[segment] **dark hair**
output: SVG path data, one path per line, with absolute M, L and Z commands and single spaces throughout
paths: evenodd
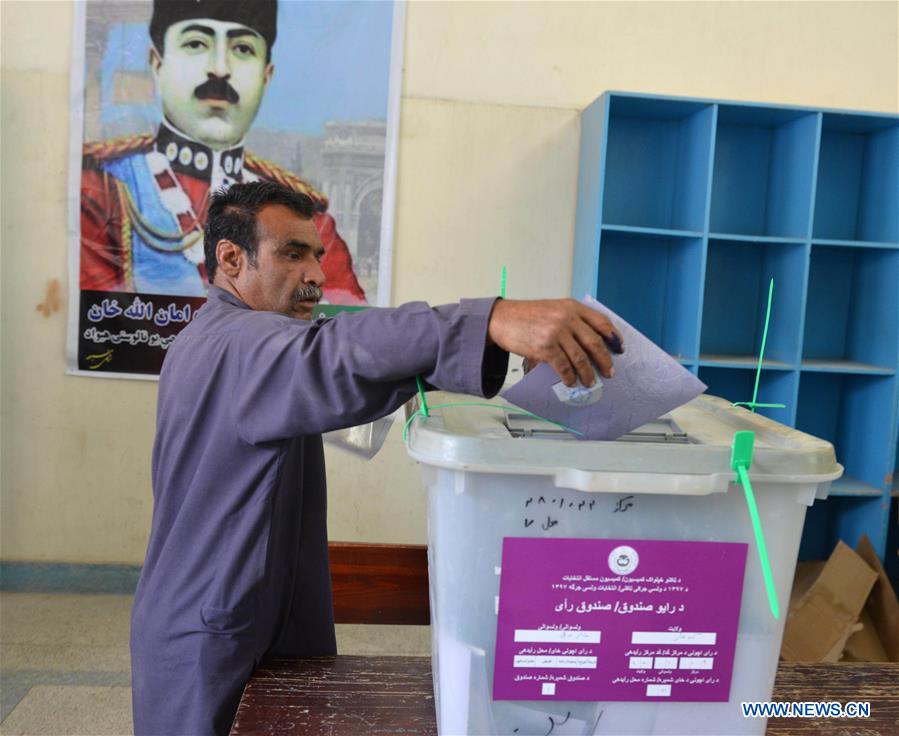
M 149 33 L 152 43 L 160 56 L 164 56 L 164 38 L 167 28 L 177 22 L 194 18 L 207 18 L 238 23 L 254 30 L 266 41 L 266 63 L 270 63 L 272 50 L 277 34 L 277 0 L 155 0 L 149 28 Z
M 249 183 L 235 184 L 226 190 L 219 190 L 211 197 L 204 234 L 205 265 L 209 282 L 213 282 L 217 268 L 216 247 L 220 240 L 227 239 L 245 250 L 251 263 L 255 265 L 258 248 L 257 231 L 257 215 L 262 208 L 271 205 L 284 205 L 304 219 L 311 219 L 317 210 L 314 200 L 307 195 L 273 182 L 258 181 Z

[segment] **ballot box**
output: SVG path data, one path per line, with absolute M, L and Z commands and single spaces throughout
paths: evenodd
M 413 418 L 408 427 L 407 450 L 421 465 L 428 494 L 428 540 L 434 685 L 439 732 L 444 735 L 478 734 L 559 735 L 564 734 L 764 734 L 766 719 L 744 717 L 741 703 L 770 700 L 806 509 L 829 492 L 830 483 L 842 474 L 831 444 L 710 396 L 702 396 L 614 442 L 582 441 L 509 405 L 480 406 L 458 396 L 429 394 L 430 415 Z M 772 613 L 744 491 L 730 465 L 734 433 L 748 430 L 756 434 L 750 477 L 767 546 L 780 618 Z

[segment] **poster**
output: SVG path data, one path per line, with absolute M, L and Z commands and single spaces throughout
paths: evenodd
M 76 5 L 71 100 L 69 259 L 70 284 L 67 365 L 69 374 L 155 379 L 171 341 L 204 304 L 207 285 L 203 230 L 210 193 L 242 181 L 273 180 L 311 197 L 316 205 L 315 223 L 324 244 L 324 302 L 336 305 L 389 305 L 391 252 L 404 8 L 403 3 L 287 0 L 257 0 L 251 3 L 222 0 L 91 0 Z

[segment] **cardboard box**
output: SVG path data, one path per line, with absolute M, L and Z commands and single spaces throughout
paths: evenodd
M 870 661 L 899 661 L 899 602 L 882 566 L 867 537 L 863 537 L 855 551 L 840 541 L 828 561 L 799 563 L 796 571 L 780 657 L 786 661 L 805 662 Z
M 847 643 L 845 659 L 849 661 L 888 661 L 899 662 L 899 600 L 882 565 L 867 536 L 863 536 L 856 549 L 857 554 L 877 573 L 877 580 L 867 601 L 860 620 L 864 628 L 857 634 L 853 635 Z M 882 652 L 884 659 L 867 658 Z M 881 645 L 878 652 L 877 644 Z

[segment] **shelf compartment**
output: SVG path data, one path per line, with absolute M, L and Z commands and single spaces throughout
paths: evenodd
M 700 350 L 701 355 L 732 356 L 737 360 L 757 359 L 763 335 L 770 278 L 776 279 L 765 359 L 781 364 L 777 367 L 791 367 L 798 362 L 798 343 L 801 332 L 802 297 L 807 267 L 807 246 L 798 244 L 762 244 L 749 241 L 709 240 L 705 273 L 702 328 Z
M 710 228 L 712 232 L 776 237 L 803 238 L 808 237 L 819 120 L 819 114 L 799 110 L 759 108 L 736 105 L 720 105 L 718 111 L 711 199 Z
M 899 208 L 896 203 L 899 190 L 899 119 L 871 116 L 824 113 L 823 117 L 815 203 L 813 235 L 817 239 L 841 241 L 870 241 L 878 243 L 899 243 Z
M 848 361 L 882 368 L 892 373 L 899 361 L 899 288 L 899 250 L 812 246 L 803 345 L 803 360 Z
M 880 496 L 848 496 L 832 495 L 823 501 L 817 501 L 807 511 L 799 555 L 799 560 L 821 560 L 829 557 L 838 541 L 842 541 L 854 549 L 863 534 L 867 534 L 874 548 L 882 558 L 886 549 L 887 525 L 887 512 L 883 509 L 884 499 Z
M 699 306 L 702 253 L 702 238 L 672 238 L 633 233 L 628 234 L 604 232 L 600 242 L 597 298 L 676 359 L 688 361 L 695 359 L 698 340 Z
M 863 484 L 883 490 L 887 485 L 891 468 L 891 438 L 884 435 L 895 420 L 896 378 L 892 376 L 852 375 L 801 371 L 795 427 L 802 431 L 831 442 L 834 446 L 837 459 L 844 467 L 847 476 Z
M 791 425 L 795 410 L 796 394 L 798 375 L 795 371 L 767 371 L 763 369 L 760 379 L 757 401 L 761 403 L 777 403 L 786 404 L 785 408 L 758 408 L 757 412 L 784 424 Z M 756 371 L 744 368 L 713 367 L 699 365 L 698 377 L 709 387 L 706 393 L 724 398 L 732 402 L 748 402 L 752 400 Z
M 704 231 L 714 113 L 714 105 L 685 101 L 658 100 L 612 95 L 609 110 L 602 219 L 604 224 L 692 231 Z

